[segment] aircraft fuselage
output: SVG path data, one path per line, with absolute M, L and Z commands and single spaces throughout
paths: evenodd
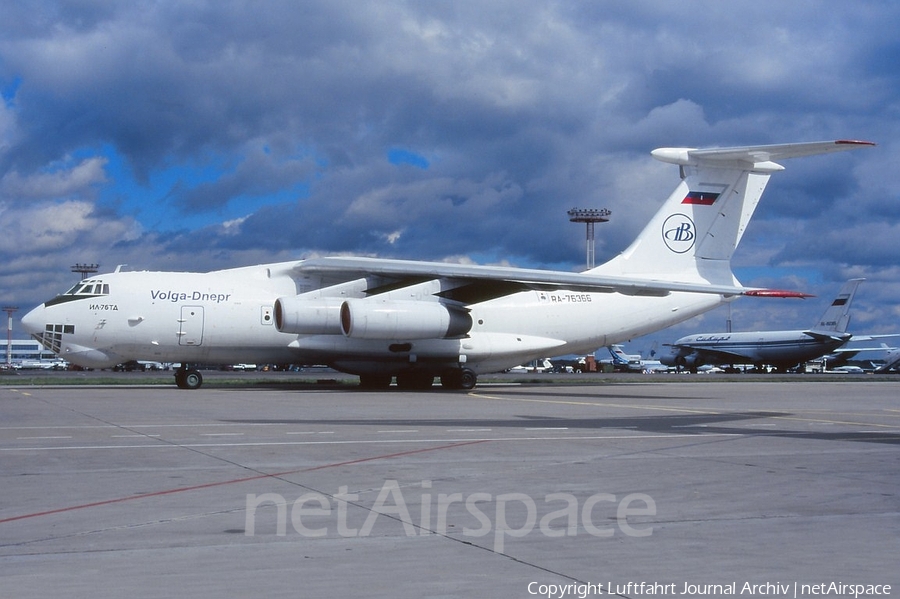
M 117 272 L 95 277 L 35 309 L 23 318 L 23 325 L 66 360 L 86 368 L 106 368 L 131 360 L 201 364 L 267 363 L 327 364 L 346 372 L 361 374 L 424 368 L 439 372 L 444 368 L 465 366 L 478 373 L 498 371 L 538 357 L 587 352 L 686 319 L 723 301 L 721 296 L 713 294 L 674 293 L 662 298 L 561 290 L 519 292 L 468 306 L 467 311 L 472 323 L 467 333 L 449 338 L 408 338 L 404 332 L 361 339 L 344 333 L 339 326 L 309 334 L 280 333 L 275 324 L 275 308 L 278 298 L 309 297 L 311 302 L 356 299 L 367 303 L 366 285 L 340 284 L 314 278 L 292 276 L 290 262 L 202 273 L 144 272 Z M 434 283 L 426 282 L 377 297 L 436 303 Z M 668 309 L 661 310 L 660 302 L 668 303 Z
M 693 367 L 704 364 L 728 365 L 733 364 L 775 365 L 781 368 L 787 368 L 819 357 L 843 345 L 848 337 L 840 338 L 836 334 L 834 339 L 815 338 L 801 330 L 756 333 L 750 332 L 690 335 L 676 341 L 671 354 L 661 357 L 662 362 L 669 365 Z

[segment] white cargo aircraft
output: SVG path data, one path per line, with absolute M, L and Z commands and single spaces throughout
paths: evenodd
M 886 354 L 882 365 L 875 369 L 874 373 L 887 373 L 900 371 L 900 348 L 889 348 Z
M 678 323 L 741 295 L 803 296 L 799 293 L 741 287 L 731 272 L 730 260 L 772 172 L 783 170 L 776 160 L 869 147 L 871 142 L 832 141 L 714 149 L 664 148 L 652 151 L 653 158 L 680 166 L 681 182 L 643 231 L 624 252 L 599 267 L 580 273 L 369 258 L 334 257 L 261 265 L 204 273 L 170 272 L 115 272 L 91 278 L 29 312 L 21 321 L 30 334 L 67 361 L 85 367 L 104 368 L 132 360 L 182 363 L 175 376 L 178 387 L 193 389 L 203 384 L 199 364 L 268 363 L 327 364 L 341 371 L 357 374 L 364 387 L 385 388 L 395 376 L 400 388 L 429 388 L 438 376 L 444 388 L 474 388 L 478 373 L 500 371 L 547 355 L 582 354 Z
M 683 337 L 671 344 L 670 353 L 661 355 L 660 359 L 663 364 L 696 372 L 699 367 L 705 365 L 720 365 L 752 364 L 759 370 L 765 365 L 773 366 L 781 372 L 823 356 L 843 346 L 852 336 L 847 330 L 850 320 L 850 308 L 858 286 L 865 279 L 851 279 L 844 284 L 831 304 L 811 328 L 802 330 L 708 333 L 695 334 Z M 870 335 L 858 339 L 873 339 Z

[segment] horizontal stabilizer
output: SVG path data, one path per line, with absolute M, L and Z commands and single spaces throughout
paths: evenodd
M 812 142 L 736 147 L 695 149 L 691 148 L 659 148 L 652 152 L 653 157 L 664 162 L 686 166 L 695 166 L 699 165 L 745 167 L 752 165 L 763 170 L 783 170 L 775 161 L 786 159 L 851 150 L 861 147 L 877 145 L 871 142 L 851 140 Z
M 817 340 L 825 342 L 830 341 L 846 342 L 850 339 L 852 335 L 848 333 L 844 333 L 833 331 L 822 331 L 808 330 L 803 333 Z
M 797 291 L 770 289 L 753 289 L 745 292 L 743 295 L 751 297 L 780 298 L 797 298 L 802 299 L 816 297 L 813 295 Z

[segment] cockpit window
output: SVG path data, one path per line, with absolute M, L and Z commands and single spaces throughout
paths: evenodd
M 109 284 L 102 283 L 102 281 L 96 280 L 89 280 L 87 281 L 81 281 L 63 294 L 65 296 L 92 296 L 109 295 L 110 291 Z
M 88 298 L 93 298 L 110 295 L 110 285 L 104 282 L 100 279 L 91 279 L 81 281 L 65 292 L 48 301 L 43 304 L 47 307 L 72 301 L 77 301 Z

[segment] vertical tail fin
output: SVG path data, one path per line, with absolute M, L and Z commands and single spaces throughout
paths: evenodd
M 870 142 L 830 141 L 790 144 L 707 149 L 663 148 L 652 151 L 652 155 L 661 161 L 679 165 L 682 180 L 647 226 L 626 250 L 610 261 L 592 270 L 596 274 L 627 276 L 637 275 L 665 280 L 719 284 L 736 284 L 730 265 L 731 256 L 741 239 L 763 193 L 771 173 L 783 170 L 774 160 L 828 153 L 872 146 Z
M 624 365 L 628 365 L 630 361 L 630 357 L 624 352 L 621 345 L 611 345 L 606 347 L 607 348 L 612 358 L 613 364 Z
M 845 283 L 834 300 L 813 328 L 812 331 L 823 332 L 827 332 L 832 331 L 842 333 L 846 332 L 850 321 L 850 316 L 849 311 L 854 296 L 859 285 L 865 279 L 861 278 L 849 280 Z

